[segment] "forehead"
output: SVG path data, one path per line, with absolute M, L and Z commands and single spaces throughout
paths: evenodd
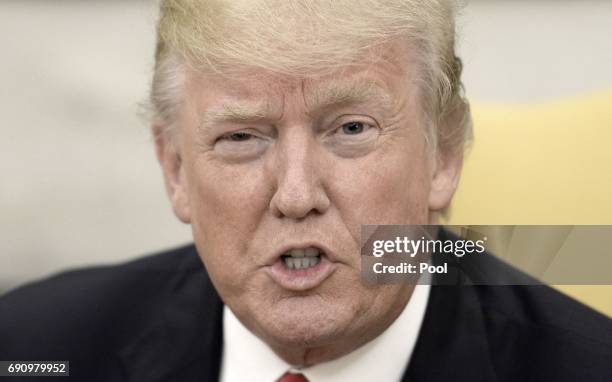
M 376 102 L 383 104 L 392 104 L 397 96 L 408 93 L 415 89 L 416 70 L 409 45 L 398 40 L 371 49 L 362 59 L 322 74 L 318 73 L 308 76 L 295 76 L 273 73 L 257 68 L 240 68 L 228 74 L 210 73 L 200 71 L 190 70 L 187 76 L 187 86 L 188 98 L 196 99 L 201 109 L 231 107 L 235 109 L 253 107 L 273 109 L 281 102 L 287 102 L 289 97 L 295 96 L 301 100 L 306 108 L 324 107 L 329 104 Z

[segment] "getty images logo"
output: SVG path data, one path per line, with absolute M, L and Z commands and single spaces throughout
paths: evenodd
M 481 253 L 485 252 L 485 244 L 487 236 L 480 240 L 465 240 L 467 239 L 451 240 L 427 239 L 424 236 L 416 240 L 405 237 L 396 237 L 395 240 L 377 240 L 373 242 L 372 255 L 376 257 L 380 257 L 390 254 L 395 254 L 408 255 L 413 258 L 419 253 L 429 253 L 452 254 L 458 257 L 462 257 L 467 254 Z

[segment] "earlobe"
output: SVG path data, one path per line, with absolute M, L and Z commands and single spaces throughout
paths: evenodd
M 460 149 L 459 152 L 454 154 L 441 156 L 432 177 L 431 186 L 429 196 L 429 207 L 430 211 L 441 211 L 448 207 L 458 186 L 463 163 L 463 153 Z
M 190 207 L 187 189 L 186 178 L 184 174 L 184 168 L 180 150 L 176 142 L 163 132 L 163 128 L 156 125 L 153 129 L 155 144 L 156 155 L 162 169 L 166 190 L 175 214 L 183 223 L 189 224 L 191 220 L 190 215 Z

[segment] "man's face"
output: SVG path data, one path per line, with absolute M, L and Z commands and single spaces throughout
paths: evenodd
M 241 79 L 187 72 L 185 98 L 179 113 L 180 137 L 175 156 L 162 139 L 158 139 L 158 148 L 175 211 L 181 220 L 191 223 L 196 246 L 213 282 L 224 301 L 244 324 L 285 358 L 295 363 L 309 363 L 336 356 L 366 342 L 384 330 L 399 314 L 410 297 L 412 287 L 408 285 L 363 285 L 360 280 L 360 228 L 362 224 L 424 224 L 432 222 L 432 211 L 444 207 L 453 193 L 440 185 L 455 184 L 439 178 L 454 177 L 452 173 L 437 170 L 427 146 L 418 90 L 414 83 L 409 50 L 390 44 L 378 63 L 365 56 L 363 65 L 308 79 L 274 76 L 261 71 L 245 71 Z M 294 356 L 290 349 L 309 349 L 312 354 Z

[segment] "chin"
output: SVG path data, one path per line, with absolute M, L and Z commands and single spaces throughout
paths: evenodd
M 277 302 L 264 311 L 260 311 L 256 317 L 260 318 L 258 325 L 263 336 L 271 342 L 283 347 L 318 347 L 336 343 L 338 339 L 346 337 L 349 333 L 351 323 L 355 320 L 355 315 L 349 305 L 342 302 L 331 303 L 318 296 L 302 296 L 287 298 Z

